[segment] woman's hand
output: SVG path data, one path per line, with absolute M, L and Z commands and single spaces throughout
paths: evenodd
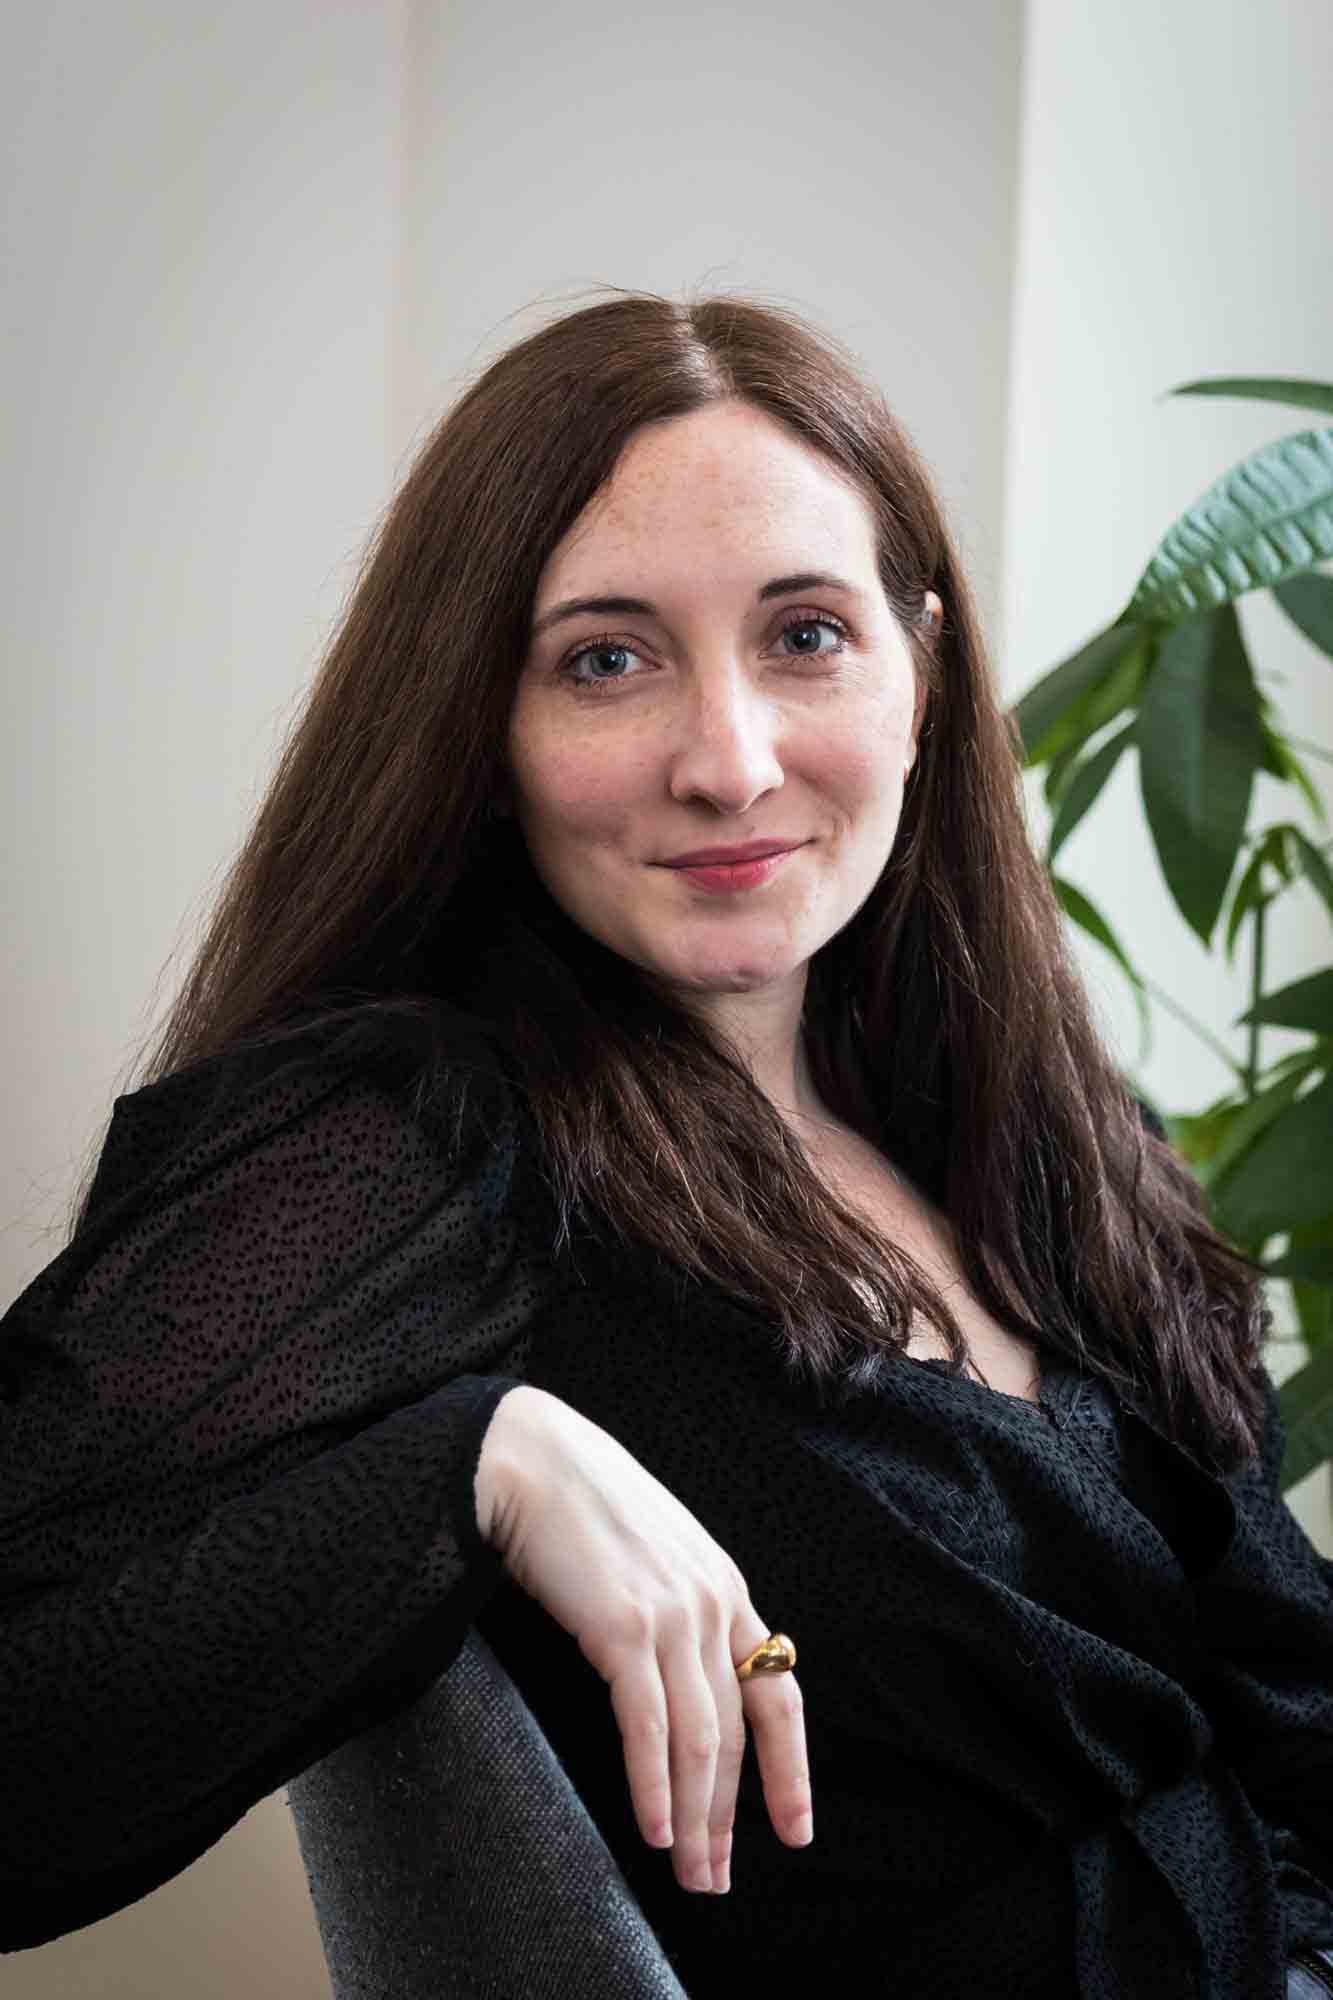
M 729 1886 L 731 1833 L 748 1721 L 754 1733 L 765 1799 L 775 1830 L 792 1846 L 813 1837 L 800 1822 L 812 1809 L 802 1699 L 793 1671 L 737 1681 L 735 1666 L 770 1635 L 734 1562 L 688 1510 L 609 1433 L 548 1392 L 524 1384 L 501 1398 L 483 1439 L 476 1480 L 479 1532 L 502 1555 L 509 1575 L 572 1635 L 608 1687 L 623 1741 L 632 1802 L 639 1828 L 650 1845 L 672 1846 L 675 1873 L 683 1888 L 723 1890 Z

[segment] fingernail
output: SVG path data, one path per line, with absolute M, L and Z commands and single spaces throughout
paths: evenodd
M 813 1839 L 813 1822 L 812 1815 L 808 1812 L 803 1812 L 793 1823 L 791 1829 L 791 1837 L 794 1843 L 800 1845 L 806 1845 L 811 1843 Z

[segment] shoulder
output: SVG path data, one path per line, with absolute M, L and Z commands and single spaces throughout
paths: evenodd
M 299 1140 L 302 1158 L 324 1157 L 331 1171 L 365 1150 L 453 1162 L 493 1152 L 511 1153 L 520 1142 L 520 1101 L 502 1045 L 485 1021 L 434 1001 L 409 1006 L 367 1006 L 295 1019 L 267 1037 L 228 1049 L 117 1097 L 82 1222 L 95 1220 L 144 1187 L 191 1182 L 240 1160 L 288 1151 Z

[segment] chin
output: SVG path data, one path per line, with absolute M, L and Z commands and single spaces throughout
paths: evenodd
M 700 993 L 746 993 L 787 980 L 802 961 L 783 961 L 760 965 L 750 962 L 715 962 L 705 965 L 693 964 L 683 967 L 664 965 L 657 967 L 658 976 L 681 988 Z

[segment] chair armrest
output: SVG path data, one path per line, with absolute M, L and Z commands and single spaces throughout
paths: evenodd
M 1333 1994 L 1333 1950 L 1303 1945 L 1296 1954 L 1289 1955 L 1285 1963 L 1285 2000 L 1328 2000 L 1328 1996 Z
M 500 1992 L 540 2000 L 599 1994 L 621 2000 L 687 2000 L 683 1988 L 578 1793 L 508 1674 L 474 1626 L 451 1668 L 419 1699 L 382 1724 L 341 1746 L 288 1785 L 288 1794 L 335 2000 L 492 2000 Z

